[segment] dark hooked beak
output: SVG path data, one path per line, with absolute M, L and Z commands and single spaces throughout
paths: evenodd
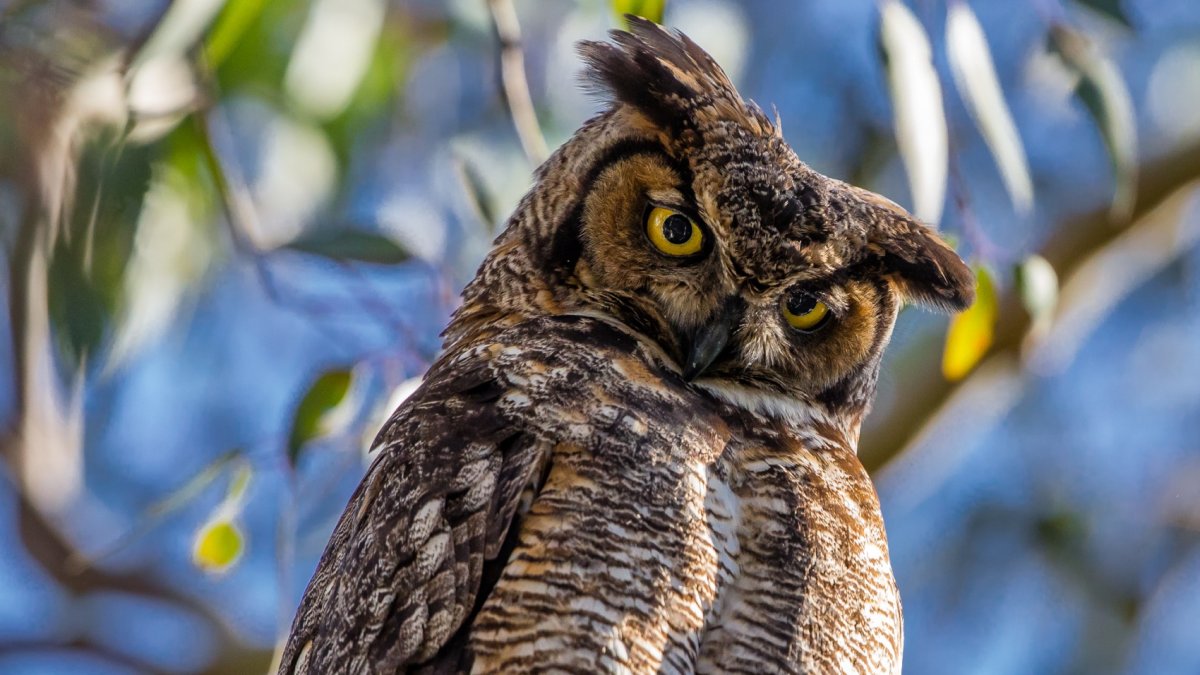
M 686 358 L 682 371 L 683 377 L 690 382 L 705 372 L 727 348 L 731 334 L 740 320 L 742 311 L 740 305 L 735 299 L 730 301 L 702 327 L 696 330 L 690 337 Z

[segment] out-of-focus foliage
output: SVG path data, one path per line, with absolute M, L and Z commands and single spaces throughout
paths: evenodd
M 907 614 L 908 672 L 1197 672 L 1200 660 L 1191 627 L 1200 598 L 1196 484 L 1200 359 L 1195 282 L 1200 128 L 1185 112 L 1200 107 L 1200 11 L 1191 0 L 1037 0 L 1032 3 L 856 1 L 831 3 L 573 0 L 159 0 L 143 3 L 0 0 L 0 238 L 6 323 L 0 355 L 11 381 L 0 388 L 0 534 L 13 544 L 0 552 L 0 672 L 263 672 L 345 500 L 361 475 L 375 431 L 420 382 L 459 290 L 531 180 L 532 165 L 597 109 L 579 88 L 575 39 L 601 39 L 628 11 L 680 28 L 717 57 L 746 95 L 780 111 L 788 140 L 814 168 L 891 196 L 945 233 L 978 267 L 977 304 L 950 322 L 909 310 L 902 314 L 875 410 L 863 431 L 862 458 L 876 472 Z

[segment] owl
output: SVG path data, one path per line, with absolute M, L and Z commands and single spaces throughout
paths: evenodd
M 974 278 L 954 250 L 891 201 L 812 171 L 787 146 L 778 123 L 741 97 L 715 61 L 686 36 L 632 17 L 629 31 L 579 46 L 591 82 L 609 105 L 586 123 L 544 165 L 475 276 L 444 333 L 444 353 L 378 434 L 374 462 L 344 511 L 300 604 L 282 658 L 280 673 L 567 673 L 898 673 L 902 656 L 902 614 L 876 493 L 855 449 L 898 309 L 907 301 L 952 312 L 972 303 Z

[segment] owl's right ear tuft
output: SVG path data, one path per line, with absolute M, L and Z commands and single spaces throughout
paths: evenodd
M 975 278 L 970 268 L 955 251 L 930 229 L 914 221 L 907 221 L 907 227 L 895 229 L 876 243 L 883 249 L 883 265 L 908 299 L 930 308 L 950 312 L 963 311 L 973 303 L 975 295 Z

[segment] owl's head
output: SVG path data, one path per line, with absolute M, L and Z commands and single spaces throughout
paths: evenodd
M 861 417 L 873 394 L 880 359 L 900 307 L 906 300 L 942 310 L 964 309 L 973 299 L 973 276 L 958 254 L 898 206 L 880 196 L 821 175 L 799 161 L 774 123 L 754 104 L 743 100 L 716 62 L 685 35 L 671 33 L 650 22 L 631 17 L 631 32 L 613 32 L 613 43 L 583 42 L 580 47 L 592 83 L 611 103 L 606 111 L 588 122 L 539 169 L 536 186 L 522 202 L 475 281 L 466 289 L 464 306 L 447 333 L 451 342 L 464 332 L 461 326 L 509 316 L 584 314 L 616 320 L 643 335 L 678 365 L 681 377 L 733 403 L 771 414 L 798 403 Z

